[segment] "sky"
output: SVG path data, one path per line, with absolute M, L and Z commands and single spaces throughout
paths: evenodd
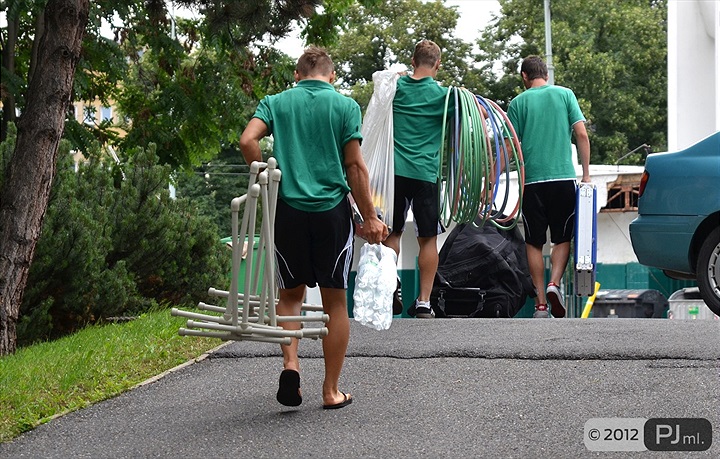
M 498 0 L 446 0 L 444 3 L 448 6 L 457 6 L 460 14 L 456 30 L 457 36 L 465 41 L 472 42 L 479 34 L 479 30 L 484 29 L 491 19 L 493 13 L 497 15 L 501 9 Z
M 456 6 L 460 15 L 456 29 L 456 37 L 470 43 L 474 42 L 479 34 L 479 30 L 483 29 L 489 22 L 493 13 L 498 15 L 500 8 L 498 0 L 444 0 L 445 6 Z M 278 47 L 285 53 L 294 58 L 298 58 L 303 53 L 303 45 L 297 34 L 278 41 Z

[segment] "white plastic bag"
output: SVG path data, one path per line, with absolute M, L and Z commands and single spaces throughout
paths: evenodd
M 353 295 L 354 304 L 353 313 L 355 320 L 366 326 L 379 330 L 389 330 L 392 320 L 392 300 L 397 284 L 396 254 L 392 249 L 381 244 L 373 244 L 365 243 L 361 250 L 355 287 Z
M 373 74 L 374 90 L 365 114 L 361 130 L 363 137 L 362 150 L 364 159 L 369 170 L 370 190 L 375 208 L 382 220 L 387 224 L 392 224 L 394 189 L 394 147 L 393 124 L 393 107 L 392 103 L 396 92 L 396 84 L 399 77 L 399 73 L 392 71 L 378 71 Z

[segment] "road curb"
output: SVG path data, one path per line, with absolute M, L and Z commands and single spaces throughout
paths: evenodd
M 112 397 L 108 397 L 108 399 L 118 396 L 122 394 L 155 382 L 168 375 L 195 363 L 203 360 L 213 353 L 232 343 L 232 341 L 227 341 L 214 348 L 204 352 L 204 353 L 197 357 L 189 360 L 183 363 L 145 380 L 131 387 Z M 64 411 L 43 419 L 38 422 L 37 425 L 41 425 L 83 408 L 82 407 Z M 102 402 L 101 401 L 97 401 L 90 404 L 91 405 Z
M 232 343 L 234 341 L 228 341 L 219 345 L 214 348 L 204 352 L 204 353 L 197 357 L 189 360 L 157 375 L 147 379 L 126 390 L 133 390 L 138 388 L 155 382 L 170 374 L 175 372 L 195 363 L 202 361 L 215 352 Z

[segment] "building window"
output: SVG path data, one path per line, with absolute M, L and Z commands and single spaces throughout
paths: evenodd
M 107 121 L 111 122 L 112 120 L 112 108 L 103 106 L 101 109 L 101 122 Z
M 89 106 L 85 106 L 87 107 L 84 107 L 84 123 L 90 125 L 94 125 L 95 123 L 95 111 L 94 107 Z

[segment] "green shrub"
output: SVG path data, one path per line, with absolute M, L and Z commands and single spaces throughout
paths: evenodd
M 96 154 L 75 173 L 69 154 L 61 151 L 58 169 L 42 231 L 29 274 L 18 325 L 18 345 L 24 345 L 41 340 L 56 338 L 112 316 L 139 314 L 158 304 L 187 304 L 206 299 L 208 286 L 216 286 L 227 270 L 227 256 L 222 250 L 216 226 L 209 219 L 199 216 L 189 201 L 170 199 L 168 188 L 170 171 L 168 166 L 160 166 L 153 147 L 134 152 L 130 161 L 122 166 L 110 165 Z

